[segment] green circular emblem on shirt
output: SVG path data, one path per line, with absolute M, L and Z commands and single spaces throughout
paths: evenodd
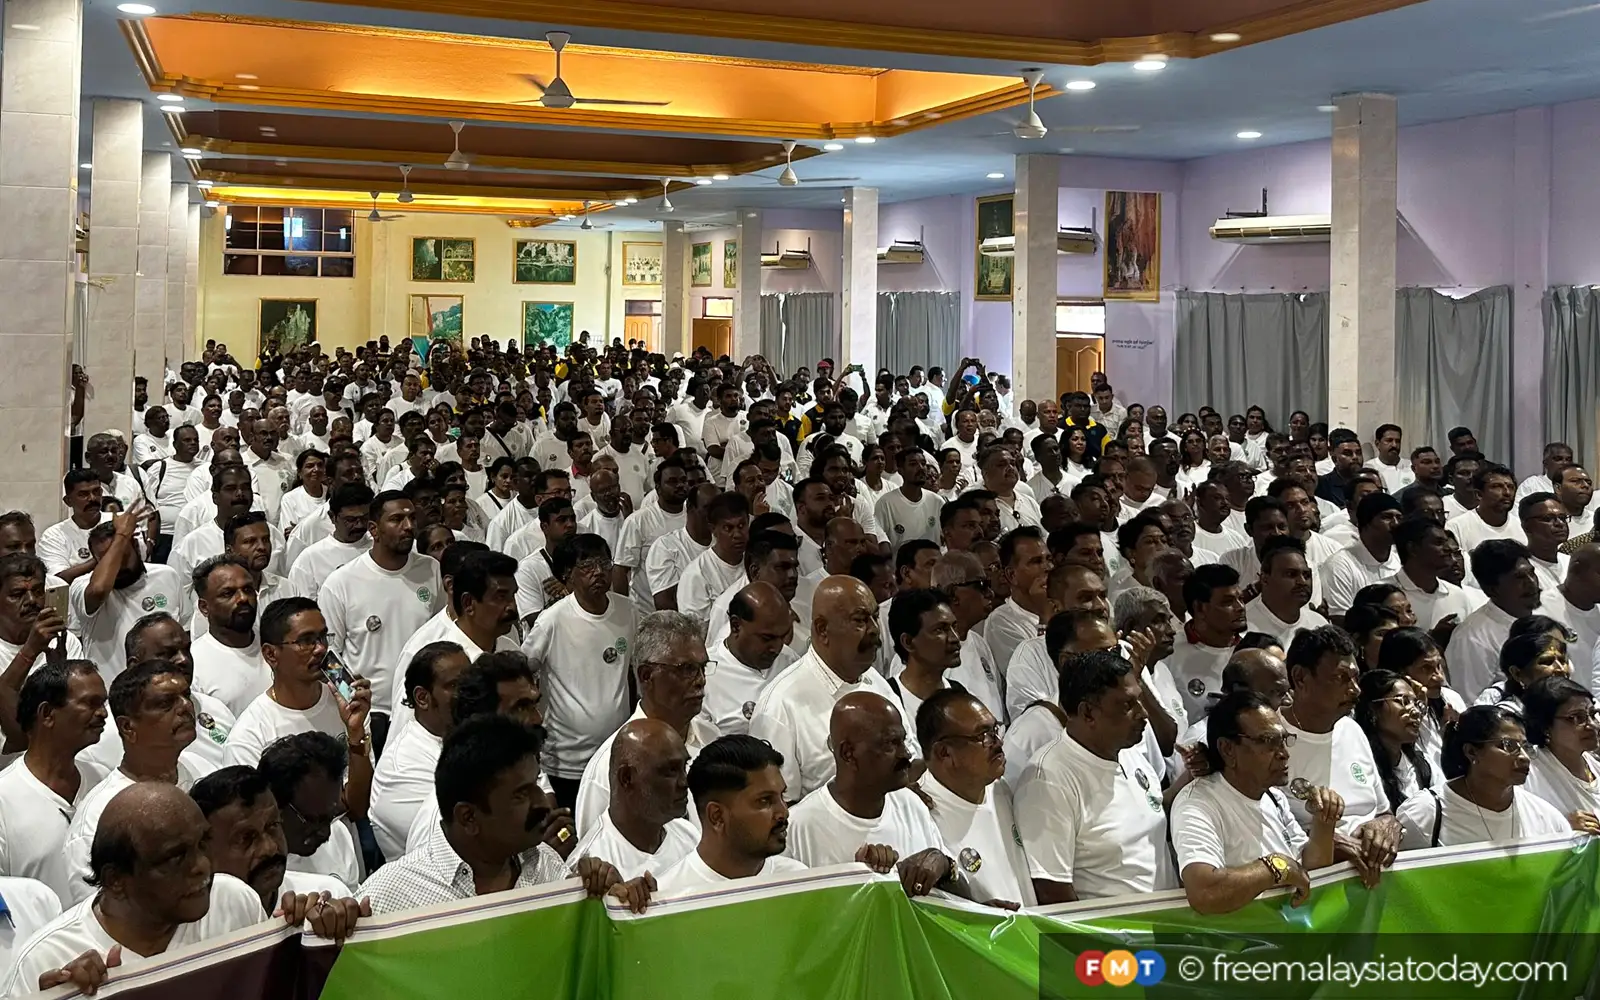
M 1350 771 L 1352 778 L 1357 784 L 1364 785 L 1368 784 L 1369 776 L 1367 770 L 1361 762 L 1357 761 L 1350 764 Z
M 431 590 L 427 587 L 419 587 L 415 593 L 420 603 L 427 604 L 431 603 Z

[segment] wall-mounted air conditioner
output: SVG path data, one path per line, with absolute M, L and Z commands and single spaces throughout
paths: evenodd
M 1211 238 L 1218 241 L 1254 245 L 1280 243 L 1306 243 L 1329 242 L 1331 238 L 1331 218 L 1327 215 L 1272 216 L 1268 214 L 1268 190 L 1263 188 L 1260 212 L 1228 212 L 1210 228 Z
M 888 247 L 878 248 L 877 259 L 880 264 L 922 264 L 925 260 L 925 250 L 921 241 L 895 240 Z
M 791 269 L 806 269 L 812 267 L 811 243 L 808 237 L 806 250 L 784 250 L 780 248 L 780 244 L 776 243 L 774 251 L 770 253 L 762 252 L 761 257 L 761 267 L 766 268 Z
M 1061 254 L 1095 254 L 1099 248 L 1098 236 L 1092 228 L 1065 228 L 1058 231 L 1057 238 L 1057 251 Z M 1001 236 L 985 239 L 980 246 L 980 253 L 992 256 L 1015 256 L 1015 238 L 1011 236 Z

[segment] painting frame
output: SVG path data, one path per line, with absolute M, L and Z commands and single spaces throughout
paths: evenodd
M 976 198 L 975 206 L 975 245 L 974 300 L 979 301 L 1011 301 L 1014 289 L 1014 257 L 985 256 L 981 249 L 984 239 L 992 237 L 1014 235 L 1014 193 Z M 1002 214 L 998 209 L 1002 205 L 1006 208 Z
M 691 243 L 690 266 L 690 287 L 711 287 L 713 270 L 713 242 Z
M 465 328 L 464 315 L 464 295 L 456 295 L 425 293 L 410 293 L 407 304 L 408 336 L 415 337 L 422 336 L 431 342 L 440 341 L 460 345 L 463 341 Z M 458 310 L 452 331 L 448 319 L 441 327 L 440 318 L 449 314 L 448 304 L 453 304 Z M 447 306 L 443 310 L 436 306 Z
M 622 286 L 655 287 L 661 286 L 664 279 L 664 244 L 660 242 L 638 241 L 623 241 L 622 246 Z M 652 269 L 655 280 L 638 280 L 641 275 L 647 277 Z
M 411 238 L 410 280 L 414 282 L 475 283 L 476 239 L 469 237 L 443 237 L 415 236 Z M 425 256 L 419 254 L 424 249 L 428 250 Z
M 1160 300 L 1161 234 L 1161 192 L 1105 191 L 1105 193 L 1105 234 L 1102 259 L 1102 298 L 1106 300 L 1156 302 Z
M 526 300 L 522 302 L 521 332 L 523 348 L 531 348 L 550 344 L 563 354 L 573 341 L 575 333 L 575 307 L 572 301 L 536 301 Z M 534 331 L 529 327 L 543 327 L 545 331 L 551 329 L 550 323 L 555 325 L 553 336 L 544 336 L 542 331 Z M 537 322 L 531 322 L 536 317 L 543 317 Z
M 722 246 L 723 260 L 723 288 L 728 289 L 737 289 L 739 276 L 738 257 L 739 240 L 735 239 L 723 240 Z
M 260 297 L 258 301 L 258 350 L 264 350 L 270 341 L 277 347 L 283 342 L 281 334 L 275 337 L 271 334 L 279 324 L 289 320 L 293 307 L 304 307 L 309 305 L 309 325 L 305 340 L 291 347 L 317 340 L 317 319 L 319 298 L 292 298 Z M 271 326 L 268 325 L 269 314 L 273 321 Z M 286 307 L 279 312 L 279 305 Z
M 575 285 L 579 261 L 579 249 L 577 240 L 518 239 L 513 242 L 513 284 L 542 284 Z M 534 260 L 524 261 L 523 257 L 525 248 L 531 251 L 538 246 L 557 246 L 569 248 L 570 264 L 560 263 L 540 263 Z M 556 273 L 566 275 L 551 278 L 524 277 L 525 266 L 532 273 L 537 273 L 534 269 L 543 268 L 556 269 Z

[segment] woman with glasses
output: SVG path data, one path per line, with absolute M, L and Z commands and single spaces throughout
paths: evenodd
M 1464 699 L 1446 684 L 1446 660 L 1439 646 L 1428 632 L 1414 627 L 1395 629 L 1384 634 L 1380 644 L 1376 668 L 1406 677 L 1415 685 L 1424 701 L 1417 744 L 1436 776 L 1442 774 L 1443 733 L 1467 708 Z
M 1565 641 L 1548 632 L 1535 632 L 1512 636 L 1503 646 L 1500 655 L 1500 668 L 1504 676 L 1481 692 L 1476 705 L 1501 705 L 1521 714 L 1523 694 L 1536 682 L 1550 676 L 1570 677 L 1571 669 L 1567 658 Z
M 1571 833 L 1570 824 L 1556 807 L 1521 786 L 1527 781 L 1531 767 L 1529 743 L 1521 719 L 1507 707 L 1500 705 L 1470 707 L 1447 735 L 1443 753 L 1443 771 L 1449 783 L 1442 789 L 1425 788 L 1409 797 L 1397 813 L 1404 833 L 1403 850 L 1506 841 Z
M 1360 677 L 1360 695 L 1353 715 L 1368 740 L 1385 795 L 1391 803 L 1403 802 L 1422 787 L 1434 787 L 1437 773 L 1418 744 L 1427 703 L 1421 687 L 1401 674 L 1375 668 Z
M 1567 676 L 1552 676 L 1533 683 L 1523 696 L 1524 716 L 1529 742 L 1534 745 L 1527 789 L 1565 813 L 1574 831 L 1600 835 L 1600 759 L 1596 753 L 1600 743 L 1593 692 Z

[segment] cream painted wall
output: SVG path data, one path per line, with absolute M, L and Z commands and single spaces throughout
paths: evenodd
M 240 276 L 222 275 L 224 213 L 218 210 L 202 223 L 201 316 L 196 335 L 201 344 L 208 338 L 224 341 L 238 358 L 256 353 L 260 298 L 301 298 L 318 300 L 318 335 L 325 348 L 353 347 L 386 333 L 393 342 L 407 335 L 410 294 L 463 295 L 466 336 L 491 335 L 502 341 L 520 336 L 523 301 L 573 302 L 575 335 L 587 329 L 593 338 L 622 336 L 626 299 L 660 299 L 660 287 L 620 285 L 622 242 L 661 242 L 661 233 L 511 229 L 499 217 L 415 212 L 388 223 L 374 224 L 358 218 L 355 231 L 356 277 L 350 279 Z M 473 238 L 476 242 L 476 277 L 472 283 L 416 282 L 410 281 L 410 250 L 412 237 Z M 577 240 L 578 248 L 577 282 L 572 285 L 514 284 L 512 271 L 515 240 L 528 238 Z

